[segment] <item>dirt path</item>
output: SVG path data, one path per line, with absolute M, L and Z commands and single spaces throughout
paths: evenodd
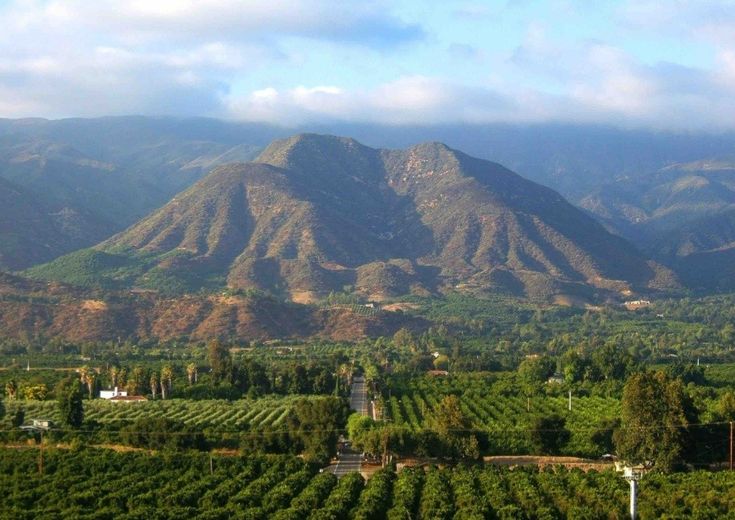
M 541 467 L 557 465 L 562 465 L 568 468 L 578 468 L 584 471 L 595 470 L 602 471 L 614 467 L 613 462 L 605 462 L 597 460 L 574 457 L 552 456 L 529 456 L 491 456 L 483 457 L 483 461 L 488 464 L 492 464 L 500 466 L 536 466 Z

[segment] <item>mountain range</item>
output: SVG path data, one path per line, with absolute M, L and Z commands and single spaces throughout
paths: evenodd
M 373 149 L 348 138 L 309 134 L 302 134 L 270 144 L 253 162 L 222 165 L 143 220 L 89 250 L 80 251 L 27 271 L 32 277 L 114 288 L 147 288 L 173 292 L 191 292 L 206 288 L 256 289 L 305 304 L 319 300 L 332 292 L 355 293 L 369 300 L 383 300 L 407 294 L 430 295 L 448 291 L 497 292 L 548 299 L 552 297 L 591 300 L 677 286 L 672 272 L 641 255 L 629 242 L 604 230 L 603 226 L 550 189 L 524 179 L 496 163 L 473 158 L 439 143 L 425 143 L 402 150 Z
M 417 251 L 389 249 L 384 239 L 368 241 L 375 254 L 356 253 L 355 263 L 334 261 L 348 270 L 323 268 L 285 257 L 276 270 L 268 254 L 255 253 L 256 262 L 233 273 L 204 253 L 188 280 L 176 266 L 193 266 L 182 249 L 169 250 L 170 258 L 161 258 L 160 248 L 145 244 L 136 251 L 135 240 L 110 237 L 132 226 L 151 226 L 149 217 L 174 197 L 180 197 L 214 168 L 254 160 L 284 170 L 289 183 L 293 183 L 292 168 L 261 155 L 273 139 L 288 137 L 295 129 L 203 119 L 118 117 L 93 119 L 44 120 L 40 119 L 0 120 L 0 268 L 17 272 L 87 247 L 75 258 L 60 258 L 62 264 L 72 262 L 63 277 L 84 284 L 104 283 L 110 287 L 157 286 L 176 293 L 195 287 L 216 288 L 231 283 L 250 287 L 248 269 L 257 270 L 261 285 L 277 293 L 308 298 L 310 293 L 358 288 L 366 295 L 394 294 L 403 290 L 427 294 L 458 284 L 462 289 L 503 290 L 518 294 L 594 294 L 596 285 L 585 282 L 591 271 L 572 261 L 574 273 L 553 261 L 554 269 L 503 260 L 492 263 L 494 282 L 477 284 L 475 276 L 490 265 L 458 248 L 457 266 L 447 266 L 438 251 L 419 251 L 418 243 L 429 249 L 446 245 L 416 242 Z M 625 241 L 627 252 L 631 242 L 659 276 L 655 286 L 676 286 L 676 280 L 659 265 L 672 269 L 687 288 L 708 292 L 734 289 L 733 202 L 735 134 L 684 134 L 578 125 L 473 125 L 429 127 L 392 127 L 332 124 L 303 130 L 351 135 L 373 147 L 412 149 L 419 141 L 444 141 L 448 146 L 503 164 L 530 180 L 549 186 Z M 606 280 L 620 280 L 631 289 L 647 287 L 645 269 L 637 267 L 623 276 L 607 271 L 603 261 L 598 267 Z M 294 281 L 308 270 L 312 285 Z M 381 198 L 379 212 L 394 207 Z M 406 193 L 395 199 L 405 202 L 414 195 Z M 433 224 L 425 225 L 419 216 L 421 226 L 434 233 Z M 366 223 L 352 223 L 360 231 Z M 468 215 L 467 229 L 474 225 Z

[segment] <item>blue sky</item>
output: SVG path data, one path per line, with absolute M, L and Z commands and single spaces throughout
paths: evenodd
M 473 1 L 304 0 L 154 0 L 0 0 L 0 16 L 5 30 L 0 35 L 0 117 L 56 117 L 130 114 L 208 116 L 291 125 L 335 121 L 407 124 L 564 121 L 679 130 L 731 129 L 735 124 L 735 2 L 718 0 L 619 1 L 525 0 Z

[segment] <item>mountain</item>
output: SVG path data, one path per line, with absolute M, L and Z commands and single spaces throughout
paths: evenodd
M 608 225 L 630 235 L 635 235 L 650 246 L 650 241 L 663 237 L 689 223 L 735 209 L 735 162 L 713 161 L 699 161 L 688 164 L 674 164 L 638 178 L 630 178 L 603 185 L 580 200 L 580 206 L 596 215 Z
M 690 287 L 702 290 L 732 290 L 735 286 L 735 274 L 730 267 L 735 245 L 735 161 L 721 158 L 673 164 L 647 175 L 602 186 L 580 201 L 580 206 L 595 216 L 610 229 L 638 244 L 645 253 L 674 268 L 684 283 Z
M 331 124 L 290 129 L 261 124 L 222 121 L 200 118 L 140 117 L 109 117 L 93 119 L 0 119 L 0 177 L 10 182 L 15 190 L 23 189 L 25 202 L 45 211 L 31 227 L 9 232 L 0 230 L 0 269 L 19 269 L 45 262 L 76 249 L 95 244 L 135 223 L 221 164 L 251 160 L 273 140 L 300 131 L 349 134 L 374 147 L 410 147 L 427 140 L 440 141 L 481 158 L 498 161 L 527 178 L 550 187 L 641 248 L 646 255 L 678 268 L 678 258 L 667 255 L 668 237 L 695 220 L 727 212 L 731 205 L 732 151 L 735 147 L 735 134 L 683 133 L 622 129 L 590 125 L 548 124 L 501 124 L 385 127 L 378 125 Z M 68 228 L 72 234 L 54 234 L 59 240 L 32 241 L 32 236 L 49 237 L 57 227 Z M 18 234 L 28 234 L 28 248 L 17 245 Z M 10 212 L 8 222 L 24 220 Z
M 261 147 L 249 144 L 249 134 L 243 127 L 239 134 L 230 135 L 211 122 L 202 123 L 198 133 L 189 125 L 180 125 L 173 119 L 135 118 L 104 118 L 93 120 L 0 120 L 0 179 L 9 182 L 0 185 L 2 196 L 13 201 L 11 206 L 2 208 L 0 217 L 18 224 L 9 229 L 0 229 L 0 268 L 16 270 L 50 260 L 62 254 L 95 244 L 130 225 L 166 202 L 176 193 L 189 186 L 218 164 L 253 158 Z M 32 206 L 37 216 L 29 220 L 25 215 Z M 212 137 L 208 139 L 201 133 L 207 133 Z
M 403 150 L 372 149 L 349 138 L 304 134 L 271 143 L 254 162 L 220 166 L 146 218 L 92 249 L 64 257 L 27 272 L 34 277 L 113 287 L 148 287 L 175 293 L 227 286 L 236 289 L 260 289 L 305 303 L 334 292 L 353 292 L 374 301 L 405 294 L 430 294 L 447 290 L 496 291 L 541 298 L 556 296 L 590 299 L 676 285 L 669 271 L 647 260 L 626 241 L 605 231 L 599 223 L 564 200 L 557 192 L 524 179 L 499 164 L 473 158 L 439 143 L 426 143 Z
M 31 264 L 47 261 L 60 253 L 85 247 L 92 241 L 104 239 L 108 234 L 104 224 L 97 222 L 93 215 L 62 206 L 49 203 L 35 196 L 26 189 L 0 177 L 0 266 L 10 269 L 19 269 Z
M 682 280 L 687 286 L 708 292 L 735 291 L 735 208 L 728 208 L 704 217 L 692 220 L 665 234 L 652 243 L 652 248 L 670 265 L 674 267 Z

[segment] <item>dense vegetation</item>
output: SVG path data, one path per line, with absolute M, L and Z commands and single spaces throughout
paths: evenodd
M 6 450 L 0 455 L 0 488 L 4 490 L 0 516 L 19 519 L 44 518 L 110 519 L 115 518 L 194 518 L 209 519 L 244 518 L 315 519 L 338 518 L 452 518 L 535 518 L 627 518 L 627 483 L 613 472 L 588 472 L 558 468 L 552 470 L 520 469 L 510 470 L 496 467 L 416 468 L 394 473 L 390 471 L 379 472 L 365 485 L 357 473 L 338 480 L 332 475 L 321 472 L 297 459 L 284 456 L 211 457 L 203 453 L 169 456 L 87 449 L 67 450 L 47 449 L 43 456 L 43 469 L 40 473 L 38 449 Z M 696 472 L 682 475 L 648 475 L 642 479 L 639 504 L 640 518 L 711 518 L 724 516 L 735 507 L 735 473 Z
M 641 513 L 651 519 L 670 509 L 674 517 L 685 517 L 700 506 L 710 514 L 728 509 L 731 499 L 727 491 L 703 504 L 687 497 L 687 490 L 724 489 L 732 482 L 729 474 L 695 470 L 720 470 L 728 454 L 728 422 L 735 419 L 732 312 L 725 297 L 678 302 L 666 301 L 634 313 L 611 309 L 594 312 L 552 307 L 453 296 L 441 301 L 413 299 L 407 312 L 431 317 L 434 325 L 421 331 L 404 328 L 389 336 L 349 343 L 286 341 L 131 342 L 78 343 L 36 338 L 2 344 L 0 380 L 5 391 L 0 418 L 2 440 L 13 446 L 18 469 L 37 463 L 41 442 L 46 455 L 45 476 L 30 479 L 42 490 L 14 483 L 11 505 L 51 517 L 139 517 L 157 508 L 188 517 L 299 518 L 575 518 L 624 517 L 627 489 L 624 479 L 612 472 L 584 474 L 559 468 L 507 470 L 481 465 L 481 457 L 492 455 L 567 455 L 598 459 L 607 452 L 650 468 L 641 485 Z M 139 478 L 147 487 L 129 486 L 140 498 L 104 488 L 100 492 L 62 468 L 68 459 L 71 468 L 87 464 L 105 479 L 107 463 L 135 475 L 131 465 L 159 464 Z M 357 474 L 337 480 L 317 470 L 333 461 L 343 434 L 374 464 L 387 464 L 366 483 Z M 353 377 L 365 377 L 372 416 L 348 415 L 347 398 Z M 119 403 L 98 399 L 98 391 L 114 386 L 147 399 L 138 403 Z M 73 485 L 69 499 L 52 501 L 55 469 Z M 35 419 L 51 419 L 55 423 L 48 431 L 20 431 Z M 392 472 L 396 462 L 417 458 L 425 467 Z M 326 307 L 359 305 L 336 293 Z M 91 448 L 153 450 L 118 455 Z M 208 454 L 220 451 L 232 457 L 214 456 L 211 471 Z M 166 464 L 176 459 L 176 475 Z

